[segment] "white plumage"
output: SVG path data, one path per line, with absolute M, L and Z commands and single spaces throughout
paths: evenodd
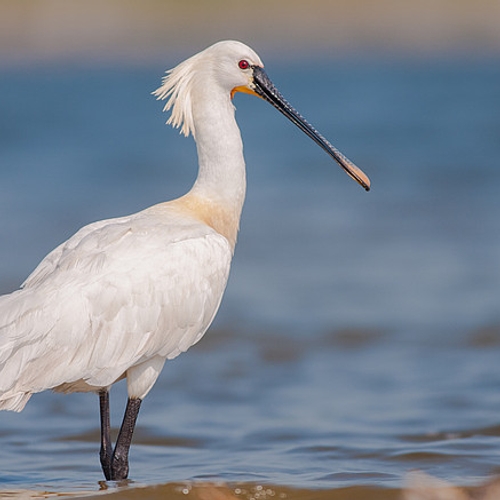
M 124 479 L 128 473 L 128 451 L 140 403 L 154 384 L 166 360 L 173 358 L 201 339 L 217 312 L 227 281 L 245 194 L 245 168 L 241 138 L 235 119 L 232 98 L 237 91 L 258 95 L 273 104 L 337 160 L 347 172 L 368 190 L 369 179 L 325 140 L 285 101 L 264 73 L 262 62 L 252 49 L 237 41 L 218 42 L 169 71 L 155 94 L 159 99 L 168 99 L 165 110 L 173 110 L 168 122 L 196 138 L 199 163 L 198 177 L 191 191 L 181 198 L 151 207 L 134 215 L 96 222 L 83 228 L 45 257 L 19 290 L 0 298 L 0 409 L 21 411 L 32 394 L 48 389 L 66 392 L 94 391 L 99 393 L 101 404 L 101 462 L 106 479 Z M 109 440 L 109 403 L 107 392 L 112 383 L 127 377 L 129 403 L 114 453 Z
M 200 339 L 217 311 L 228 276 L 232 250 L 227 240 L 208 226 L 166 205 L 146 210 L 133 216 L 98 222 L 85 227 L 47 256 L 23 285 L 23 289 L 0 299 L 1 337 L 1 408 L 20 411 L 32 393 L 51 388 L 67 391 L 80 390 L 96 390 L 110 385 L 127 373 L 129 396 L 142 399 L 154 383 L 166 359 L 175 357 Z

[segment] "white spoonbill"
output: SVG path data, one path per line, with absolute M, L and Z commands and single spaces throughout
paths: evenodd
M 128 453 L 141 402 L 153 386 L 166 360 L 174 358 L 200 340 L 214 318 L 225 289 L 237 235 L 246 186 L 242 143 L 232 99 L 236 92 L 254 94 L 271 103 L 332 156 L 346 172 L 368 191 L 370 185 L 367 176 L 332 146 L 289 105 L 268 78 L 258 55 L 246 45 L 236 41 L 222 41 L 193 56 L 169 71 L 154 94 L 160 99 L 168 99 L 164 109 L 172 112 L 168 122 L 196 140 L 199 165 L 198 177 L 192 189 L 180 198 L 153 206 L 133 215 L 95 222 L 84 227 L 46 256 L 18 290 L 0 297 L 0 410 L 22 411 L 32 394 L 48 389 L 67 393 L 92 391 L 100 395 L 101 435 L 100 461 L 106 480 L 120 480 L 128 477 Z M 113 450 L 110 438 L 109 388 L 122 377 L 127 379 L 128 400 L 122 425 Z

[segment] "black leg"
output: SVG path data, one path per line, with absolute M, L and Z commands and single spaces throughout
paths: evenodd
M 140 399 L 130 399 L 129 397 L 127 404 L 122 424 L 117 439 L 111 462 L 111 480 L 122 480 L 127 478 L 129 470 L 128 457 L 133 433 L 141 404 L 142 400 Z
M 138 415 L 142 400 L 140 399 L 128 399 L 124 417 L 121 428 L 118 435 L 114 451 L 113 451 L 110 434 L 110 423 L 109 392 L 106 390 L 99 391 L 100 407 L 101 439 L 100 458 L 102 469 L 106 480 L 123 480 L 127 478 L 129 469 L 128 460 L 128 456 L 134 429 Z
M 109 393 L 106 389 L 99 392 L 100 411 L 101 437 L 100 460 L 103 472 L 105 476 L 106 480 L 111 480 L 112 471 L 111 470 L 112 448 L 110 434 L 110 420 L 109 397 Z

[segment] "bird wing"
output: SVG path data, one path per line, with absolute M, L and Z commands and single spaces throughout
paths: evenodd
M 171 214 L 159 217 L 143 212 L 130 217 L 99 222 L 85 227 L 47 256 L 18 291 L 0 298 L 0 401 L 2 393 L 35 392 L 83 379 L 92 386 L 101 387 L 112 384 L 131 367 L 154 357 L 173 358 L 199 340 L 210 324 L 219 306 L 228 277 L 232 251 L 228 241 L 209 227 L 195 220 Z
M 97 233 L 101 228 L 109 226 L 113 219 L 111 220 L 103 220 L 92 223 L 85 226 L 78 231 L 73 236 L 50 252 L 38 265 L 34 270 L 22 284 L 20 288 L 31 287 L 44 280 L 45 277 L 50 275 L 55 270 L 59 263 L 63 254 L 66 255 L 72 251 L 86 236 L 92 233 Z M 129 217 L 122 217 L 113 221 L 124 223 Z

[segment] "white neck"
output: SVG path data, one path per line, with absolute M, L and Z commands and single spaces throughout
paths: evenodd
M 246 187 L 245 164 L 243 154 L 243 148 L 240 131 L 235 120 L 235 111 L 229 95 L 225 95 L 219 88 L 215 88 L 211 91 L 205 87 L 202 95 L 193 95 L 193 108 L 199 167 L 198 177 L 191 191 L 192 194 L 208 198 L 224 205 L 239 219 L 244 201 Z
M 197 219 L 207 225 L 226 238 L 233 251 L 236 241 L 240 218 L 245 196 L 246 184 L 242 142 L 239 129 L 235 121 L 234 110 L 229 94 L 225 97 L 219 88 L 218 92 L 206 93 L 193 103 L 194 121 L 199 163 L 198 178 L 190 191 L 180 198 L 157 206 L 155 210 L 162 210 L 162 206 L 168 206 Z

